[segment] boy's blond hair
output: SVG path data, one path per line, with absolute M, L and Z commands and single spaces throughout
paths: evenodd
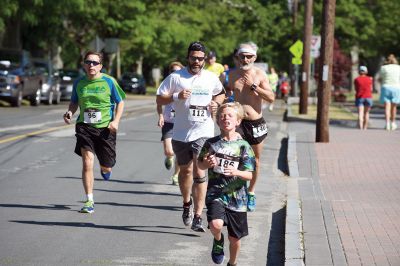
M 243 119 L 244 115 L 244 110 L 241 104 L 237 102 L 230 102 L 222 104 L 219 108 L 218 108 L 216 116 L 218 120 L 222 111 L 223 110 L 229 107 L 234 109 L 237 116 L 237 119 L 241 121 Z

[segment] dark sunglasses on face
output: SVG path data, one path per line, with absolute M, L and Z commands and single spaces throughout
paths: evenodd
M 243 60 L 246 58 L 247 59 L 251 59 L 255 56 L 253 55 L 251 55 L 239 54 L 239 58 Z
M 88 65 L 91 66 L 89 65 L 97 66 L 102 63 L 99 62 L 90 60 L 84 60 L 84 64 Z
M 193 56 L 189 56 L 189 58 L 191 61 L 195 61 L 198 60 L 199 62 L 204 61 L 205 57 L 199 57 Z

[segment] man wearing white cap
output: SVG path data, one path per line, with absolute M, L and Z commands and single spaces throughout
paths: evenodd
M 228 87 L 233 88 L 235 100 L 244 106 L 245 116 L 238 130 L 246 141 L 247 140 L 254 150 L 256 159 L 256 170 L 250 183 L 248 190 L 248 211 L 255 211 L 255 186 L 260 168 L 260 157 L 263 146 L 263 142 L 267 135 L 268 129 L 265 121 L 262 115 L 262 104 L 264 100 L 270 103 L 274 102 L 275 96 L 271 88 L 266 73 L 261 69 L 254 66 L 254 63 L 257 57 L 258 46 L 251 42 L 239 44 L 237 53 L 238 67 L 231 71 L 229 77 L 229 82 Z
M 355 88 L 356 92 L 355 99 L 355 104 L 358 109 L 358 114 L 359 128 L 363 130 L 367 129 L 368 124 L 369 120 L 369 113 L 371 108 L 373 104 L 372 97 L 372 77 L 367 76 L 368 71 L 366 66 L 360 66 L 359 71 L 360 76 L 357 77 L 354 81 Z

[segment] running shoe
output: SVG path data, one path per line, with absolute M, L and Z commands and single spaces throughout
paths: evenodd
M 99 171 L 101 172 L 101 176 L 102 176 L 104 180 L 109 180 L 111 178 L 112 172 L 111 171 L 109 172 L 104 173 L 103 171 Z
M 396 130 L 398 127 L 396 123 L 394 122 L 392 122 L 391 125 L 391 130 Z
M 174 175 L 171 177 L 172 183 L 172 184 L 177 186 L 178 184 L 179 186 L 179 182 L 178 175 Z
M 81 209 L 80 212 L 83 213 L 93 213 L 94 211 L 94 202 L 89 200 L 87 201 L 86 201 L 84 205 Z
M 198 216 L 195 216 L 193 219 L 191 227 L 192 230 L 198 232 L 205 232 L 205 230 L 202 224 L 202 218 Z
M 221 238 L 218 242 L 214 237 L 213 244 L 211 255 L 212 259 L 215 264 L 222 264 L 224 260 L 224 236 L 225 235 L 221 234 Z
M 166 157 L 164 163 L 165 166 L 167 170 L 170 170 L 172 167 L 174 163 L 174 157 Z
M 256 199 L 255 194 L 248 194 L 247 210 L 250 212 L 251 212 L 255 211 L 255 205 L 256 207 L 255 199 L 255 197 Z
M 385 129 L 389 131 L 391 130 L 391 124 L 390 123 L 386 123 Z
M 227 266 L 237 266 L 237 264 L 230 264 L 228 261 Z
M 183 211 L 182 216 L 183 222 L 185 226 L 190 226 L 192 224 L 193 214 L 193 207 L 192 200 L 190 200 L 190 205 L 187 206 L 183 205 Z

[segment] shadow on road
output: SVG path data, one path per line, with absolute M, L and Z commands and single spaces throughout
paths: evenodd
M 171 196 L 181 197 L 181 195 L 177 193 L 156 192 L 147 191 L 143 191 L 125 190 L 117 190 L 99 189 L 94 189 L 97 191 L 107 192 L 116 193 L 124 193 L 142 195 L 146 195 Z
M 147 205 L 135 204 L 131 204 L 112 202 L 95 202 L 96 205 L 108 205 L 118 207 L 133 207 L 142 208 L 157 209 L 161 210 L 178 211 L 182 212 L 182 207 L 172 206 L 153 205 Z
M 105 181 L 104 179 L 100 178 L 95 178 L 96 181 L 103 181 L 109 183 L 113 183 L 132 184 L 144 184 L 155 185 L 159 185 L 174 186 L 170 184 L 168 184 L 157 182 L 151 182 L 138 180 L 136 181 L 130 181 L 124 180 L 112 179 Z M 82 178 L 81 177 L 63 176 L 61 177 L 59 176 L 54 178 L 65 179 L 76 179 L 80 181 L 81 181 Z
M 285 259 L 285 227 L 286 211 L 286 207 L 284 207 L 273 213 L 268 247 L 267 262 L 267 266 L 277 266 L 284 265 Z
M 67 206 L 74 206 L 72 205 L 49 205 L 45 206 L 41 205 L 34 205 L 16 204 L 0 204 L 0 209 L 1 207 L 10 208 L 22 208 L 37 209 L 56 210 L 70 210 L 71 208 Z
M 100 229 L 119 230 L 126 231 L 141 232 L 145 232 L 162 234 L 166 234 L 179 235 L 191 237 L 200 237 L 199 235 L 186 233 L 178 233 L 167 231 L 145 230 L 145 228 L 165 229 L 169 229 L 188 230 L 185 228 L 180 227 L 162 226 L 121 226 L 101 225 L 97 225 L 93 223 L 71 222 L 56 222 L 34 221 L 11 220 L 10 222 L 25 224 L 51 226 L 77 227 L 88 228 Z
M 288 176 L 289 174 L 287 159 L 288 140 L 288 138 L 283 138 L 281 141 L 281 147 L 279 151 L 278 162 L 278 169 Z

